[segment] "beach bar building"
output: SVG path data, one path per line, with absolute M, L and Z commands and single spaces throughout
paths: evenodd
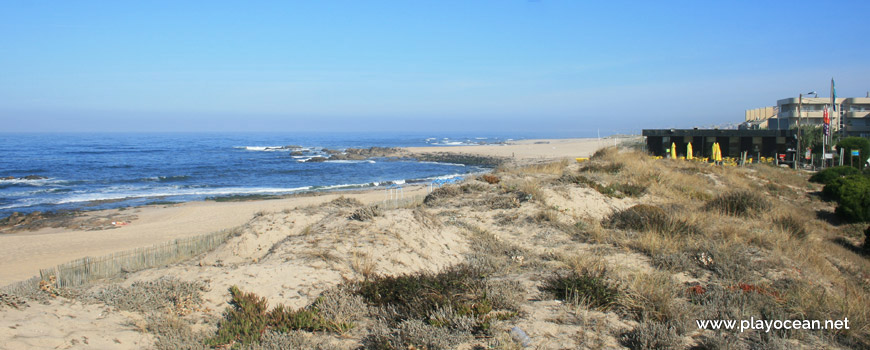
M 739 157 L 742 152 L 746 151 L 749 157 L 774 157 L 780 154 L 785 154 L 789 150 L 793 151 L 796 146 L 795 130 L 772 130 L 768 129 L 742 130 L 696 129 L 643 129 L 642 134 L 645 138 L 648 151 L 656 156 L 666 156 L 673 142 L 676 146 L 678 156 L 685 156 L 687 143 L 692 143 L 694 157 L 710 157 L 712 150 L 712 145 L 718 142 L 720 146 L 723 157 Z

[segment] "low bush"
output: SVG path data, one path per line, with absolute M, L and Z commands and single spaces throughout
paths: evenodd
M 656 350 L 673 349 L 681 349 L 682 340 L 673 326 L 663 323 L 652 321 L 643 321 L 632 330 L 623 334 L 620 340 L 622 344 L 630 349 L 652 349 Z
M 500 178 L 498 176 L 490 174 L 485 174 L 480 177 L 481 180 L 490 184 L 497 184 L 500 182 Z
M 860 174 L 859 170 L 853 167 L 847 166 L 838 166 L 836 167 L 828 168 L 818 172 L 812 176 L 809 180 L 811 182 L 819 183 L 824 185 L 828 184 L 835 179 L 850 175 Z
M 373 205 L 374 206 L 369 206 L 357 209 L 348 217 L 352 220 L 363 221 L 368 221 L 374 219 L 374 218 L 382 215 L 382 211 L 380 207 Z
M 298 330 L 343 332 L 354 326 L 349 319 L 343 322 L 337 322 L 324 317 L 316 301 L 311 307 L 292 310 L 280 304 L 269 311 L 266 299 L 253 293 L 244 293 L 235 286 L 229 288 L 231 296 L 230 306 L 225 310 L 225 319 L 219 324 L 217 332 L 214 336 L 206 341 L 206 345 L 217 346 L 234 343 L 250 344 L 259 342 L 263 334 L 268 331 L 281 332 L 288 332 Z
M 158 310 L 178 315 L 184 315 L 196 310 L 202 302 L 201 293 L 206 287 L 202 282 L 196 281 L 192 282 L 184 281 L 171 277 L 166 277 L 155 280 L 144 282 L 136 282 L 126 288 L 114 284 L 83 296 L 83 300 L 100 302 L 118 309 L 143 313 Z
M 391 323 L 413 319 L 438 324 L 431 316 L 439 310 L 452 309 L 457 317 L 468 317 L 475 320 L 475 332 L 486 332 L 492 318 L 502 318 L 506 313 L 494 312 L 493 305 L 512 305 L 512 301 L 494 300 L 498 295 L 487 294 L 488 288 L 484 273 L 467 265 L 458 265 L 437 273 L 422 272 L 414 274 L 395 276 L 377 276 L 356 284 L 354 290 L 371 306 L 389 308 L 393 310 Z M 513 314 L 508 313 L 508 318 Z
M 635 183 L 616 183 L 608 186 L 613 189 L 617 193 L 619 193 L 625 196 L 632 197 L 640 197 L 646 192 L 647 188 L 646 186 Z
M 428 206 L 432 206 L 436 205 L 440 202 L 445 200 L 456 196 L 462 193 L 462 190 L 457 186 L 446 185 L 438 188 L 434 190 L 430 193 L 424 198 L 423 203 Z
M 417 349 L 440 350 L 453 349 L 458 345 L 473 339 L 469 333 L 454 332 L 445 327 L 434 326 L 415 319 L 401 321 L 395 328 L 382 323 L 375 326 L 373 330 L 363 341 L 365 349 L 382 350 L 396 350 Z
M 789 234 L 792 238 L 799 239 L 804 239 L 808 237 L 809 233 L 806 227 L 806 221 L 808 220 L 792 215 L 786 215 L 781 217 L 774 219 L 774 223 L 780 227 L 783 231 Z
M 575 272 L 571 272 L 566 274 L 557 274 L 545 280 L 541 290 L 553 296 L 555 299 L 583 305 L 600 310 L 606 310 L 613 306 L 617 301 L 619 294 L 618 290 L 607 282 L 603 273 L 589 273 L 579 274 Z
M 208 333 L 194 331 L 188 322 L 174 315 L 156 314 L 152 313 L 145 316 L 146 325 L 145 330 L 156 338 L 152 348 L 159 350 L 175 350 L 179 349 L 192 350 L 204 350 L 210 348 L 203 344 L 208 338 Z
M 865 254 L 870 254 L 870 226 L 868 226 L 866 230 L 864 232 L 865 237 L 863 245 L 863 250 Z
M 346 208 L 363 206 L 362 202 L 354 198 L 350 198 L 343 196 L 341 196 L 329 202 L 328 204 L 338 207 L 344 207 Z
M 590 162 L 586 165 L 579 169 L 582 172 L 603 172 L 612 174 L 616 174 L 620 172 L 624 167 L 624 165 L 619 163 L 608 163 Z
M 649 231 L 653 231 L 669 235 L 683 235 L 696 234 L 701 232 L 701 228 L 682 219 L 677 219 L 673 218 L 662 208 L 655 206 L 643 204 L 639 204 L 624 210 L 616 212 L 604 220 L 603 225 L 614 228 L 626 230 Z
M 837 201 L 838 205 L 836 209 L 836 213 L 843 218 L 849 221 L 855 222 L 870 221 L 870 177 L 859 175 L 850 175 L 845 177 L 839 178 L 833 180 L 823 188 L 823 197 Z
M 225 320 L 219 324 L 219 327 L 216 335 L 207 341 L 207 345 L 218 345 L 229 344 L 235 342 L 246 344 L 257 342 L 265 331 L 268 324 L 268 308 L 266 299 L 253 293 L 244 293 L 235 286 L 231 286 L 229 290 L 231 295 L 230 307 L 225 310 Z
M 286 333 L 267 331 L 261 338 L 259 344 L 241 347 L 242 350 L 275 350 L 298 349 L 325 350 L 337 349 L 325 339 L 319 338 L 302 331 L 293 331 Z
M 561 182 L 578 184 L 587 186 L 608 197 L 621 198 L 628 196 L 629 197 L 638 197 L 644 194 L 647 190 L 647 186 L 631 182 L 621 183 L 613 183 L 609 185 L 602 185 L 594 180 L 582 175 L 575 175 L 565 174 L 558 180 Z
M 763 196 L 754 192 L 738 190 L 732 192 L 721 194 L 715 198 L 707 202 L 704 208 L 709 211 L 717 211 L 728 215 L 745 217 L 749 217 L 758 215 L 762 212 L 769 210 L 772 206 L 770 202 Z

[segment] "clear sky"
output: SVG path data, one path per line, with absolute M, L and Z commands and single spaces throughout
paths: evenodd
M 774 105 L 776 100 L 812 90 L 829 97 L 830 78 L 836 78 L 839 97 L 864 96 L 870 87 L 869 1 L 685 1 L 681 2 L 508 0 L 478 1 L 55 1 L 3 0 L 0 4 L 0 131 L 391 131 L 569 131 L 587 137 L 600 128 L 602 133 L 635 132 L 642 128 L 689 127 L 742 121 L 745 109 Z

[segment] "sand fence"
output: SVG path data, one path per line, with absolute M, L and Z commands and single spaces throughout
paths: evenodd
M 173 264 L 212 250 L 222 244 L 229 238 L 240 233 L 239 227 L 203 235 L 178 239 L 149 247 L 133 249 L 99 257 L 87 257 L 62 264 L 52 268 L 40 269 L 39 276 L 4 287 L 3 290 L 30 289 L 37 285 L 42 281 L 52 281 L 56 288 L 81 286 L 95 280 L 120 276 L 125 273 L 129 273 L 155 267 Z

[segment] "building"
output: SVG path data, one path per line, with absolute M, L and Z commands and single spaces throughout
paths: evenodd
M 780 154 L 785 154 L 790 150 L 795 150 L 795 130 L 731 130 L 709 129 L 644 129 L 641 134 L 646 137 L 647 147 L 650 153 L 660 156 L 666 155 L 666 150 L 670 149 L 672 142 L 676 147 L 678 156 L 685 156 L 687 143 L 691 143 L 693 147 L 693 155 L 697 157 L 709 157 L 712 152 L 712 144 L 719 142 L 723 157 L 739 157 L 742 152 L 747 151 L 750 158 L 765 157 L 775 157 Z
M 747 110 L 745 112 L 745 122 L 746 128 L 751 129 L 767 129 L 769 119 L 776 117 L 778 109 L 772 106 L 770 107 L 765 107 Z
M 823 122 L 824 110 L 827 105 L 830 115 L 832 132 L 842 132 L 842 136 L 853 136 L 870 137 L 870 98 L 836 98 L 837 113 L 830 108 L 831 98 L 802 97 L 804 98 L 789 98 L 778 100 L 776 108 L 778 112 L 776 116 L 767 120 L 767 128 L 781 130 L 795 128 L 798 124 L 805 125 L 821 126 Z M 801 113 L 797 113 L 800 104 Z

